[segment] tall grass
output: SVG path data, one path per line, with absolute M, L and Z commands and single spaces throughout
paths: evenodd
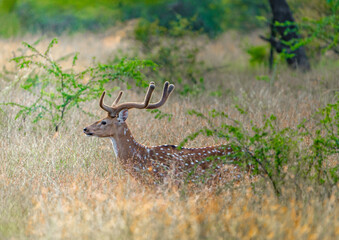
M 330 192 L 323 188 L 310 186 L 299 195 L 286 186 L 283 197 L 277 198 L 268 182 L 261 177 L 253 184 L 246 182 L 234 185 L 227 185 L 217 191 L 206 188 L 190 191 L 166 187 L 148 188 L 138 183 L 122 170 L 114 155 L 109 141 L 105 139 L 87 138 L 82 135 L 82 128 L 98 119 L 84 115 L 79 111 L 75 110 L 66 117 L 67 124 L 60 131 L 58 136 L 49 130 L 49 123 L 42 121 L 37 125 L 32 124 L 29 119 L 13 120 L 17 109 L 3 106 L 0 115 L 0 239 L 198 239 L 336 239 L 339 235 L 338 185 L 332 188 Z M 187 110 L 193 108 L 205 113 L 214 108 L 228 113 L 233 118 L 244 122 L 245 127 L 250 127 L 234 107 L 235 104 L 247 107 L 251 121 L 260 125 L 264 115 L 276 114 L 280 127 L 293 126 L 312 114 L 319 108 L 332 101 L 339 86 L 339 71 L 337 66 L 321 66 L 306 74 L 292 72 L 282 67 L 278 69 L 274 82 L 269 83 L 256 80 L 256 76 L 269 74 L 262 69 L 247 68 L 244 63 L 243 67 L 231 67 L 223 71 L 213 72 L 206 77 L 207 89 L 200 97 L 184 97 L 174 93 L 161 111 L 173 114 L 172 121 L 154 119 L 150 113 L 140 110 L 130 110 L 128 123 L 137 141 L 148 145 L 167 144 L 177 144 L 186 136 L 206 123 L 197 118 L 186 115 Z M 0 102 L 10 101 L 27 102 L 33 100 L 17 85 L 13 85 L 5 90 L 9 83 L 1 80 Z M 192 146 L 205 146 L 222 142 L 222 140 L 200 137 L 189 143 Z M 104 115 L 98 106 L 98 100 L 84 105 L 85 110 L 99 116 Z M 143 95 L 130 90 L 124 97 L 129 100 L 142 99 Z M 58 48 L 60 52 L 76 47 L 71 41 Z M 102 51 L 96 46 L 85 50 L 93 56 L 96 50 Z M 338 164 L 338 159 L 328 159 L 328 164 Z M 206 49 L 205 57 L 213 62 L 213 58 Z M 223 49 L 222 42 L 210 47 Z M 88 63 L 90 58 L 85 56 L 79 62 Z M 216 97 L 215 92 L 221 89 L 223 97 Z M 85 40 L 80 36 L 79 41 L 90 42 L 91 38 Z M 102 57 L 110 57 L 103 53 Z

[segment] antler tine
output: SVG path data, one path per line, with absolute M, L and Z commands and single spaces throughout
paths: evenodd
M 113 106 L 112 108 L 115 114 L 116 114 L 122 110 L 123 109 L 129 109 L 134 108 L 141 109 L 146 108 L 149 104 L 152 94 L 155 88 L 155 86 L 153 82 L 150 83 L 150 84 L 147 92 L 143 103 L 129 102 L 123 103 L 116 106 Z M 115 102 L 120 100 L 122 93 L 119 93 L 119 94 Z
M 104 110 L 111 114 L 113 113 L 113 108 L 108 106 L 103 103 L 104 98 L 105 94 L 105 91 L 104 91 L 101 96 L 99 103 L 100 107 Z
M 161 107 L 167 100 L 169 96 L 172 92 L 174 90 L 175 86 L 172 84 L 169 85 L 169 83 L 167 80 L 164 85 L 162 98 L 156 103 L 150 104 L 145 108 L 148 109 L 155 109 Z
M 118 105 L 118 103 L 120 100 L 123 94 L 123 91 L 120 91 L 117 97 L 113 103 L 112 106 L 113 108 L 117 103 Z

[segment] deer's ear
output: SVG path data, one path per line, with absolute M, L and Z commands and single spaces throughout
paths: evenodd
M 116 119 L 120 122 L 122 122 L 126 121 L 126 120 L 128 116 L 128 110 L 126 109 L 124 109 L 120 111 L 118 117 L 118 119 Z

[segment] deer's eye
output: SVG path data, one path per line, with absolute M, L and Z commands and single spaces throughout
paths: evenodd
M 101 123 L 102 125 L 106 125 L 106 121 L 104 119 Z

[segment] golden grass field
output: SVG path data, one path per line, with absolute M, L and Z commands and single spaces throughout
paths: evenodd
M 67 116 L 65 125 L 57 136 L 47 128 L 49 123 L 42 121 L 36 126 L 28 120 L 13 120 L 18 109 L 4 106 L 0 119 L 0 239 L 335 239 L 339 237 L 339 215 L 338 186 L 326 197 L 313 188 L 306 189 L 301 199 L 286 187 L 284 197 L 279 199 L 275 196 L 270 183 L 261 177 L 254 186 L 246 182 L 228 186 L 218 192 L 205 188 L 194 191 L 165 187 L 150 189 L 136 182 L 122 170 L 113 153 L 110 141 L 106 139 L 86 138 L 81 130 L 97 119 L 85 115 L 76 110 Z M 177 144 L 186 136 L 205 124 L 199 119 L 186 114 L 187 110 L 193 108 L 206 113 L 213 108 L 227 112 L 234 119 L 248 121 L 238 114 L 234 107 L 235 103 L 246 106 L 251 120 L 260 125 L 264 113 L 277 115 L 281 127 L 293 126 L 322 106 L 334 100 L 334 92 L 339 90 L 339 64 L 322 64 L 308 73 L 293 72 L 283 67 L 279 68 L 273 84 L 256 80 L 256 76 L 268 74 L 264 67 L 251 68 L 242 49 L 243 42 L 260 43 L 256 36 L 240 36 L 235 33 L 228 33 L 209 43 L 200 55 L 212 66 L 227 64 L 231 66 L 222 71 L 210 73 L 206 78 L 208 90 L 204 96 L 183 98 L 175 92 L 161 110 L 173 114 L 172 121 L 154 119 L 153 115 L 145 111 L 132 110 L 127 121 L 137 141 L 146 145 Z M 59 37 L 59 44 L 51 52 L 56 58 L 70 52 L 80 51 L 79 68 L 90 65 L 93 55 L 102 60 L 112 58 L 117 50 L 135 47 L 133 41 L 126 39 L 126 32 L 113 30 L 101 35 L 83 34 Z M 0 102 L 30 102 L 32 97 L 19 88 L 20 83 L 12 85 L 0 78 Z M 19 39 L 1 40 L 0 65 L 13 70 L 13 65 L 8 62 L 22 41 L 33 42 L 37 37 L 27 36 Z M 190 146 L 205 146 L 223 142 L 217 139 L 198 137 Z M 85 109 L 99 116 L 106 115 L 100 110 L 97 100 L 87 104 Z M 132 100 L 143 99 L 143 94 L 130 91 L 125 92 L 124 99 Z M 209 94 L 217 89 L 224 89 L 223 98 L 214 97 Z M 51 38 L 45 37 L 38 47 L 44 50 Z M 243 40 L 238 44 L 233 44 L 237 37 Z

